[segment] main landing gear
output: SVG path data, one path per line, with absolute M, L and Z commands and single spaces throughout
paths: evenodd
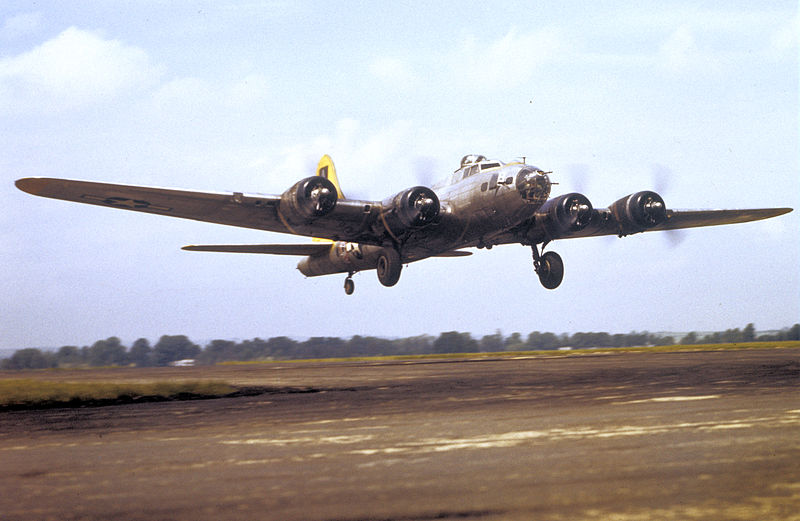
M 538 276 L 543 287 L 551 290 L 556 288 L 562 283 L 564 272 L 564 265 L 560 255 L 551 251 L 540 253 L 537 245 L 531 245 L 534 269 Z M 541 247 L 544 248 L 546 244 Z
M 385 247 L 378 255 L 376 260 L 375 267 L 379 281 L 383 286 L 390 287 L 395 285 L 399 280 L 403 266 L 400 254 L 396 249 L 389 247 Z M 352 277 L 356 271 L 350 271 L 344 282 L 344 290 L 347 295 L 353 294 L 355 286 Z

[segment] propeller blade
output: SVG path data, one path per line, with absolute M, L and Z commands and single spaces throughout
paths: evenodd
M 436 163 L 433 157 L 425 156 L 418 156 L 413 161 L 413 174 L 417 183 L 423 186 L 429 187 L 436 181 Z

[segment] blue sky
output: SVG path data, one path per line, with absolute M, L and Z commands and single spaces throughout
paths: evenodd
M 0 348 L 85 344 L 114 335 L 126 341 L 184 333 L 197 341 L 279 336 L 406 336 L 455 330 L 481 335 L 495 332 L 658 331 L 723 330 L 754 322 L 761 331 L 800 322 L 800 212 L 759 223 L 686 231 L 679 242 L 662 234 L 560 241 L 548 248 L 560 252 L 566 264 L 565 282 L 555 292 L 542 289 L 532 271 L 529 248 L 508 245 L 461 259 L 435 259 L 409 265 L 395 288 L 382 288 L 372 271 L 355 275 L 356 295 L 346 297 L 340 275 L 304 280 L 291 257 L 209 254 L 180 251 L 183 244 L 297 242 L 291 236 L 143 215 L 32 197 L 13 188 L 15 178 L 49 176 L 205 190 L 279 193 L 310 173 L 322 153 L 333 156 L 346 195 L 376 199 L 453 171 L 464 153 L 478 153 L 506 161 L 526 155 L 528 162 L 554 172 L 554 192 L 582 190 L 598 208 L 637 190 L 659 188 L 670 208 L 800 207 L 798 117 L 798 10 L 796 2 L 536 2 L 443 2 L 436 5 L 344 2 L 9 2 L 0 5 L 0 219 Z

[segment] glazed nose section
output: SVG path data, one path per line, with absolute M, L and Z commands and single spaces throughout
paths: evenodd
M 522 198 L 528 203 L 540 205 L 547 201 L 549 197 L 551 188 L 551 183 L 548 176 L 540 170 L 536 170 L 528 168 L 524 168 L 517 174 L 516 187 Z

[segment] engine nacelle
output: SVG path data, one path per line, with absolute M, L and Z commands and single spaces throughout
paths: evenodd
M 548 239 L 557 239 L 581 231 L 590 224 L 595 213 L 591 203 L 585 195 L 578 193 L 570 193 L 547 200 L 537 211 L 535 215 L 536 222 L 542 225 Z
M 391 232 L 397 234 L 409 229 L 420 228 L 437 221 L 441 209 L 439 199 L 432 189 L 422 186 L 417 186 L 401 192 L 390 198 L 384 205 L 383 219 Z
M 651 191 L 642 191 L 627 196 L 613 203 L 609 208 L 619 227 L 619 236 L 641 232 L 654 227 L 665 221 L 667 216 L 665 203 L 659 194 Z
M 304 221 L 324 216 L 330 213 L 335 207 L 338 199 L 337 190 L 333 183 L 325 177 L 313 176 L 301 180 L 294 185 L 281 195 L 279 206 L 281 214 L 286 218 L 292 221 Z

